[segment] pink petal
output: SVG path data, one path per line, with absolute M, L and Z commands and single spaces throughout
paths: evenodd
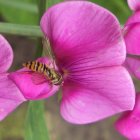
M 5 72 L 8 70 L 12 63 L 13 59 L 13 53 L 12 49 L 10 45 L 5 38 L 1 35 L 0 36 L 0 73 Z
M 136 11 L 132 16 L 130 16 L 125 25 L 126 26 L 132 25 L 133 24 L 140 23 L 140 11 Z
M 41 74 L 35 74 L 35 73 L 28 70 L 24 68 L 25 69 L 22 69 L 16 72 L 11 73 L 9 76 L 15 83 L 22 93 L 26 99 L 34 100 L 46 98 L 54 94 L 59 88 L 59 86 L 57 86 L 50 84 L 50 82 L 46 80 L 44 80 L 45 77 L 38 76 Z M 49 62 L 48 58 L 41 58 L 37 60 L 40 61 L 40 62 L 48 64 L 50 61 Z M 38 84 L 37 82 L 38 80 Z
M 140 79 L 140 59 L 139 58 L 135 58 L 127 57 L 127 58 L 124 65 L 125 65 L 125 66 L 130 73 L 131 74 L 137 78 Z
M 121 35 L 120 27 L 118 21 L 114 15 L 105 9 L 101 7 L 90 2 L 84 1 L 70 1 L 72 2 L 67 2 L 56 5 L 49 9 L 43 16 L 41 20 L 41 27 L 44 33 L 49 39 L 50 41 L 59 66 L 67 69 L 75 65 L 85 65 L 85 63 L 90 67 L 94 68 L 97 67 L 116 65 L 120 65 L 124 61 L 125 57 L 125 47 L 124 42 Z
M 130 111 L 123 114 L 116 123 L 116 127 L 119 132 L 126 137 L 131 140 L 140 140 L 140 95 L 138 92 L 136 99 L 135 107 L 134 107 L 133 111 Z
M 128 0 L 128 4 L 131 10 L 137 11 L 135 10 L 140 10 L 140 0 Z
M 140 40 L 139 42 L 140 38 L 140 11 L 138 11 L 134 13 L 128 20 L 125 26 L 125 32 L 124 37 L 127 49 L 127 52 L 130 54 L 139 55 L 140 53 Z
M 61 113 L 64 118 L 68 121 L 72 123 L 80 124 L 84 124 L 94 122 L 105 118 L 120 112 L 133 109 L 134 104 L 135 100 L 135 92 L 133 84 L 131 78 L 126 70 L 122 67 L 107 67 L 105 68 L 101 68 L 92 70 L 87 73 L 83 71 L 83 77 L 81 76 L 75 75 L 76 78 L 75 81 L 69 81 L 71 80 L 66 81 L 63 87 L 63 96 L 61 104 Z M 79 79 L 79 81 L 76 80 Z
M 8 80 L 7 74 L 0 74 L 0 121 L 2 120 L 10 113 L 19 105 L 23 102 L 25 101 L 25 99 L 20 92 L 13 82 L 9 79 Z
M 127 51 L 129 54 L 140 55 L 140 23 L 136 23 L 138 24 L 134 24 L 128 27 L 127 32 L 125 35 L 125 39 L 127 50 Z

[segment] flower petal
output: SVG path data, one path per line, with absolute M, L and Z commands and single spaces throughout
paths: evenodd
M 83 73 L 83 78 L 79 79 L 79 81 L 75 80 L 76 81 L 71 81 L 69 80 L 64 83 L 63 90 L 63 96 L 61 104 L 61 113 L 64 118 L 65 119 L 71 123 L 82 124 L 94 122 L 105 118 L 120 112 L 133 109 L 134 104 L 135 100 L 135 92 L 133 84 L 131 79 L 127 71 L 122 67 L 115 67 L 109 68 L 103 68 L 92 70 L 88 73 Z M 79 75 L 75 75 L 76 78 Z M 87 74 L 88 76 L 88 81 L 87 78 Z
M 127 69 L 130 73 L 131 74 L 137 78 L 140 79 L 140 59 L 138 58 L 127 57 L 125 63 L 124 64 Z
M 56 5 L 49 9 L 44 15 L 41 20 L 41 27 L 44 33 L 49 39 L 55 55 L 59 67 L 68 68 L 75 65 L 85 64 L 85 63 L 89 66 L 93 68 L 98 67 L 115 65 L 119 65 L 124 62 L 125 56 L 125 47 L 124 42 L 121 35 L 120 27 L 118 21 L 114 15 L 105 9 L 90 2 L 84 1 L 70 1 L 72 2 L 67 2 Z
M 116 123 L 116 128 L 120 133 L 126 137 L 131 140 L 139 140 L 140 138 L 140 95 L 138 92 L 136 99 L 135 107 L 134 107 L 133 111 L 130 111 L 125 113 L 120 117 Z
M 128 4 L 131 10 L 137 11 L 135 10 L 140 10 L 140 0 L 128 0 Z
M 5 72 L 8 70 L 12 63 L 13 59 L 13 53 L 12 49 L 10 45 L 5 38 L 1 35 L 0 36 L 0 73 Z
M 7 76 L 9 74 L 0 74 L 0 121 L 2 120 L 11 112 L 19 105 L 23 102 L 25 101 L 25 99 L 22 95 L 18 88 L 16 86 Z
M 127 32 L 124 37 L 125 39 L 125 40 L 127 51 L 129 54 L 140 55 L 140 23 L 136 23 L 138 24 L 134 24 L 128 27 Z
M 138 11 L 132 15 L 128 20 L 125 25 L 124 32 L 125 30 L 124 37 L 125 41 L 127 50 L 127 53 L 131 54 L 138 55 L 140 54 L 140 40 L 139 42 L 140 38 L 140 11 Z
M 133 15 L 129 17 L 125 25 L 126 26 L 132 25 L 138 23 L 140 23 L 140 11 L 136 11 Z
M 9 76 L 15 83 L 19 88 L 22 93 L 26 99 L 34 100 L 46 98 L 54 94 L 59 88 L 59 86 L 57 86 L 50 84 L 50 83 L 43 75 L 36 73 L 33 72 L 24 68 L 25 69 L 22 69 L 16 72 L 11 73 Z M 50 62 L 47 58 L 46 58 L 41 58 L 37 60 L 41 62 L 47 64 Z

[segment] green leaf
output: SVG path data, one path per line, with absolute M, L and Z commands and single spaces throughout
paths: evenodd
M 36 0 L 10 0 L 12 1 L 8 0 L 0 0 L 0 12 L 7 21 L 11 23 L 26 24 L 30 24 L 37 25 L 38 21 L 38 10 L 37 6 L 38 1 Z M 48 0 L 46 4 L 46 6 L 47 8 L 53 5 L 63 1 L 64 0 Z
M 32 26 L 34 25 L 24 25 L 16 24 L 6 23 L 0 22 L 0 33 L 4 33 L 8 34 L 19 35 L 29 36 L 38 37 L 42 37 L 43 35 L 43 33 L 41 31 L 39 26 L 34 26 L 36 25 Z
M 42 101 L 30 101 L 29 105 L 28 112 L 26 120 L 25 133 L 25 140 L 49 140 L 48 132 L 46 126 L 46 124 L 44 116 L 44 102 Z
M 130 16 L 131 12 L 129 8 L 128 7 L 127 1 L 125 0 L 91 0 L 91 1 L 100 5 L 106 8 L 115 14 L 119 20 L 121 24 L 124 24 L 129 16 Z
M 38 17 L 38 11 L 37 7 L 36 0 L 0 0 L 0 13 L 2 14 L 3 18 L 5 18 L 8 22 L 22 24 L 30 24 L 37 25 Z
M 46 7 L 48 8 L 60 2 L 63 2 L 65 0 L 47 0 Z

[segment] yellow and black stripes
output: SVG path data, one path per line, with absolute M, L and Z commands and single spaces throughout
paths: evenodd
M 33 71 L 41 73 L 45 72 L 48 68 L 46 68 L 46 65 L 42 63 L 35 61 L 29 61 L 31 62 L 24 63 L 23 66 Z
M 40 63 L 36 61 L 33 61 L 25 63 L 24 62 L 23 66 L 33 71 L 38 71 L 39 64 Z
M 25 63 L 22 65 L 30 70 L 32 70 L 32 71 L 40 73 L 45 75 L 47 79 L 51 81 L 51 83 L 53 83 L 55 85 L 61 85 L 63 80 L 62 75 L 55 70 L 56 69 L 50 68 L 49 67 L 49 66 L 40 62 L 35 61 L 32 61 Z

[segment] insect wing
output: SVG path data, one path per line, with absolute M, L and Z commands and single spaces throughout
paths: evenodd
M 45 57 L 47 55 L 49 55 L 49 57 L 53 57 L 52 51 L 51 50 L 50 43 L 48 39 L 44 37 L 42 40 L 43 48 L 44 53 Z
M 53 64 L 53 68 L 55 68 L 55 57 L 52 51 L 49 39 L 48 40 L 45 36 L 42 41 L 43 45 L 43 51 L 45 56 L 49 55 L 49 57 L 53 59 L 52 64 Z

